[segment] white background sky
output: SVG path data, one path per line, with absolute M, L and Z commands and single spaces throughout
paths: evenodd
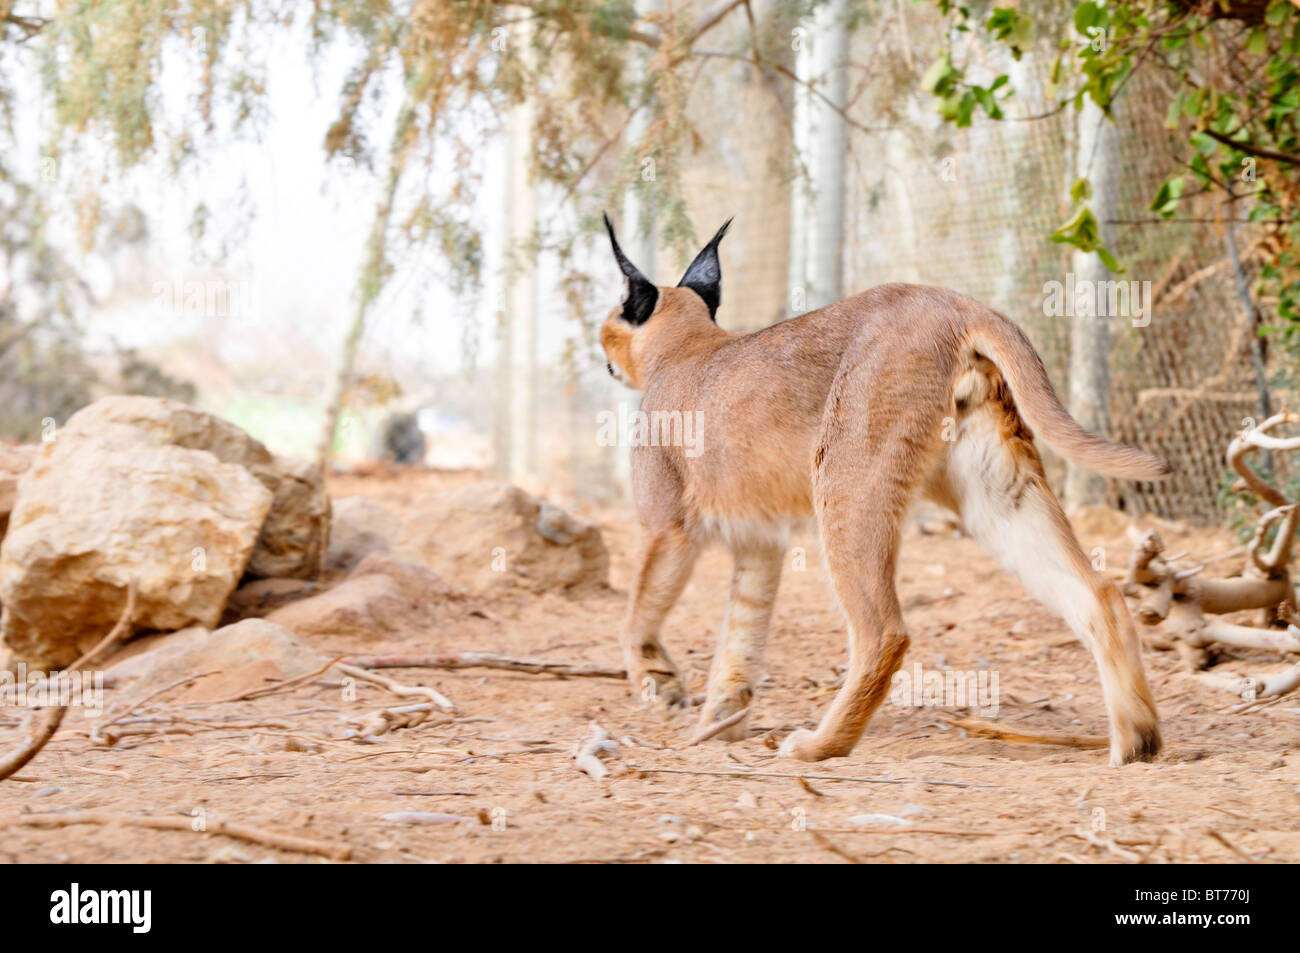
M 179 179 L 168 178 L 162 159 L 155 157 L 101 191 L 108 207 L 127 199 L 144 210 L 151 230 L 148 246 L 129 255 L 73 254 L 91 280 L 99 303 L 84 321 L 87 345 L 148 347 L 197 334 L 228 363 L 323 360 L 330 373 L 354 306 L 356 282 L 380 184 L 373 171 L 325 163 L 322 138 L 337 114 L 345 72 L 356 59 L 337 43 L 314 65 L 308 59 L 305 28 L 269 35 L 268 113 L 258 141 L 247 138 L 216 149 L 200 149 L 199 159 Z M 475 214 L 486 248 L 485 286 L 477 303 L 456 300 L 436 273 L 443 265 L 432 251 L 413 273 L 395 275 L 381 307 L 372 312 L 362 357 L 372 368 L 387 366 L 395 356 L 428 369 L 431 375 L 460 369 L 465 321 L 477 325 L 479 365 L 491 361 L 495 349 L 492 334 L 500 276 L 504 189 L 504 137 L 497 136 L 479 149 L 483 186 Z M 224 278 L 250 283 L 253 309 L 245 330 L 218 335 L 198 316 L 164 312 L 151 297 L 153 283 Z M 60 243 L 70 250 L 74 190 L 62 187 L 86 171 L 113 167 L 93 141 L 73 151 L 61 168 L 54 193 Z M 539 279 L 541 313 L 539 360 L 552 361 L 576 329 L 552 290 L 558 276 L 543 261 Z M 171 49 L 163 67 L 164 111 L 170 126 L 194 110 L 195 70 Z M 217 268 L 197 257 L 188 229 L 193 208 L 201 200 L 213 211 L 204 247 L 215 248 L 221 235 L 245 233 Z M 19 109 L 21 162 L 16 163 L 29 177 L 37 173 L 48 119 L 30 106 Z M 613 265 L 597 257 L 600 275 L 609 272 L 609 292 L 590 308 L 600 313 L 615 303 L 622 290 Z M 397 97 L 389 94 L 377 126 L 367 131 L 382 156 Z M 422 327 L 410 319 L 422 307 Z

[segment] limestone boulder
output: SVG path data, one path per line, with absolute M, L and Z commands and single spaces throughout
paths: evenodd
M 315 642 L 321 639 L 335 639 L 347 643 L 394 639 L 428 639 L 435 626 L 452 615 L 464 615 L 469 609 L 464 591 L 445 582 L 430 569 L 375 552 L 365 557 L 344 581 L 323 593 L 282 606 L 265 616 L 267 621 L 277 623 Z
M 212 630 L 196 627 L 151 638 L 151 645 L 110 667 L 106 673 L 131 682 L 116 700 L 123 708 L 189 676 L 205 676 L 184 687 L 167 700 L 184 703 L 228 698 L 271 685 L 276 681 L 304 675 L 322 668 L 327 660 L 292 632 L 267 620 L 251 619 Z
M 29 467 L 32 460 L 39 451 L 39 447 L 30 445 L 0 445 L 0 540 L 6 531 L 10 514 L 16 502 L 18 480 Z
M 93 428 L 75 429 L 70 425 L 42 449 L 19 482 L 17 498 L 0 551 L 0 633 L 16 660 L 51 668 L 69 664 L 106 634 L 124 609 L 128 580 L 135 579 L 138 587 L 135 629 L 173 630 L 192 625 L 215 626 L 229 595 L 247 568 L 272 503 L 272 493 L 243 466 L 223 461 L 205 449 L 141 441 L 137 427 L 105 420 Z
M 74 414 L 58 433 L 59 442 L 91 437 L 109 427 L 126 427 L 138 432 L 132 443 L 207 451 L 223 463 L 242 466 L 272 493 L 272 503 L 247 569 L 248 575 L 309 578 L 321 570 L 329 541 L 330 504 L 319 469 L 312 464 L 273 456 L 267 448 L 234 424 L 178 401 L 142 396 L 116 395 L 103 398 Z
M 600 529 L 511 484 L 481 483 L 433 496 L 405 517 L 398 543 L 398 556 L 422 562 L 453 583 L 477 591 L 519 588 L 535 591 L 570 591 L 608 587 L 609 557 Z
M 325 569 L 350 571 L 372 552 L 390 554 L 400 533 L 401 524 L 396 515 L 382 505 L 364 497 L 352 496 L 333 501 L 329 545 L 325 561 Z
M 272 504 L 248 568 L 249 576 L 310 578 L 318 575 L 323 568 L 331 531 L 331 503 L 325 488 L 322 472 L 318 467 L 307 462 L 276 456 L 269 465 L 254 465 L 247 467 L 273 494 Z

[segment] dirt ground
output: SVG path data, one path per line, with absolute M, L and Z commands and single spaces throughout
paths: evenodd
M 1300 860 L 1300 699 L 1233 714 L 1234 696 L 1197 684 L 1172 653 L 1146 652 L 1145 661 L 1162 717 L 1166 748 L 1158 762 L 1111 769 L 1105 751 L 1011 744 L 966 736 L 939 719 L 976 712 L 885 703 L 852 756 L 812 765 L 778 759 L 770 744 L 795 727 L 812 727 L 829 700 L 846 654 L 843 626 L 829 590 L 816 540 L 804 535 L 805 569 L 786 572 L 749 741 L 664 750 L 689 735 L 694 721 L 643 708 L 620 680 L 517 674 L 493 670 L 393 670 L 387 675 L 435 687 L 454 701 L 460 720 L 394 731 L 372 745 L 339 739 L 338 712 L 373 710 L 397 703 L 382 687 L 362 686 L 355 701 L 343 701 L 338 680 L 321 679 L 254 701 L 191 710 L 293 727 L 193 727 L 194 733 L 131 736 L 112 747 L 92 745 L 77 711 L 37 759 L 0 787 L 1 859 L 13 862 L 324 862 L 318 857 L 220 836 L 89 823 L 50 829 L 12 824 L 22 813 L 89 811 L 219 820 L 351 847 L 360 862 L 1223 862 Z M 924 535 L 914 528 L 906 536 L 898 582 L 913 643 L 905 666 L 997 672 L 1001 700 L 997 719 L 1036 732 L 1105 733 L 1106 725 L 1095 667 L 1083 647 L 970 541 L 950 534 Z M 481 614 L 407 641 L 319 645 L 328 654 L 478 650 L 618 665 L 616 637 L 637 536 L 630 509 L 600 508 L 578 513 L 601 524 L 612 559 L 613 592 L 575 597 L 515 594 L 479 599 Z M 700 692 L 723 613 L 730 567 L 724 551 L 705 555 L 666 632 L 666 643 Z M 400 510 L 422 494 L 471 481 L 472 475 L 415 473 L 396 478 L 338 477 L 330 487 L 335 496 L 365 494 Z M 576 769 L 572 750 L 596 721 L 621 742 L 604 781 Z M 1105 520 L 1079 529 L 1086 548 L 1102 547 L 1115 576 L 1127 562 L 1130 545 L 1119 528 Z M 1228 533 L 1166 531 L 1167 548 L 1204 554 L 1232 547 Z M 0 712 L 0 748 L 20 736 L 13 709 Z M 1263 669 L 1267 655 L 1228 654 L 1229 667 Z M 384 817 L 422 811 L 426 824 Z

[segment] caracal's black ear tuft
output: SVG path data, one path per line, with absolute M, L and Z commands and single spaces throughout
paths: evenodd
M 720 241 L 726 233 L 733 219 L 728 219 L 709 242 L 698 254 L 686 271 L 678 285 L 692 289 L 702 298 L 709 310 L 710 316 L 716 321 L 716 312 L 721 302 L 721 275 L 718 248 Z
M 639 271 L 637 267 L 625 256 L 617 241 L 612 223 L 607 213 L 603 217 L 610 239 L 614 255 L 623 274 L 627 281 L 627 291 L 623 304 L 623 319 L 633 325 L 639 326 L 648 321 L 656 306 L 659 294 L 657 287 Z

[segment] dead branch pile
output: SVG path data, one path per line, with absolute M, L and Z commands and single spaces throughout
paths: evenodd
M 1281 424 L 1300 422 L 1299 415 L 1280 413 L 1237 436 L 1228 447 L 1227 460 L 1241 479 L 1236 488 L 1249 490 L 1272 507 L 1262 515 L 1245 552 L 1245 564 L 1240 574 L 1229 578 L 1202 577 L 1205 566 L 1188 561 L 1185 554 L 1167 555 L 1156 531 L 1149 531 L 1138 540 L 1131 557 L 1124 587 L 1138 621 L 1150 628 L 1146 641 L 1156 648 L 1178 650 L 1189 670 L 1200 672 L 1211 665 L 1214 646 L 1262 650 L 1286 656 L 1300 655 L 1300 629 L 1297 625 L 1296 600 L 1289 567 L 1296 531 L 1300 524 L 1300 505 L 1261 477 L 1247 462 L 1248 455 L 1259 451 L 1276 452 L 1300 449 L 1300 437 L 1278 437 L 1273 433 Z M 1260 676 L 1215 672 L 1201 675 L 1207 684 L 1237 692 L 1248 704 L 1279 696 L 1300 687 L 1299 663 L 1287 671 Z M 1243 625 L 1224 616 L 1249 610 L 1262 610 L 1259 625 Z

